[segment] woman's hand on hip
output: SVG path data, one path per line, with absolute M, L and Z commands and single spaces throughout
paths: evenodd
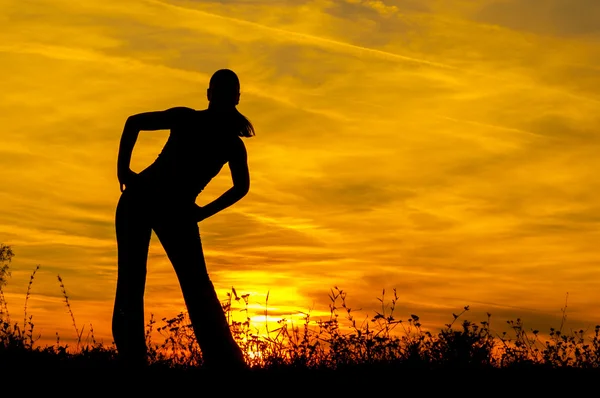
M 208 215 L 204 207 L 195 204 L 194 211 L 194 218 L 196 222 L 200 222 L 202 221 L 208 217 Z
M 125 188 L 131 184 L 134 179 L 139 175 L 133 171 L 129 168 L 125 170 L 119 170 L 118 173 L 118 178 L 121 192 L 123 192 Z

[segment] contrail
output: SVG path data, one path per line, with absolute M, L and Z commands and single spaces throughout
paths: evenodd
M 471 71 L 462 69 L 458 67 L 442 63 L 411 57 L 376 49 L 356 45 L 340 41 L 288 30 L 269 26 L 237 18 L 220 15 L 201 10 L 181 6 L 172 4 L 159 0 L 145 0 L 146 2 L 199 14 L 209 17 L 223 20 L 278 34 L 283 34 L 292 37 L 298 38 L 311 43 L 323 45 L 329 45 L 329 47 L 338 47 L 347 49 L 355 53 L 366 53 L 374 55 L 380 58 L 398 60 L 420 64 L 443 69 L 459 71 L 469 73 L 477 73 Z
M 485 127 L 517 133 L 530 136 L 537 138 L 549 139 L 549 137 L 528 131 L 525 130 L 498 125 L 486 123 L 465 119 L 460 119 L 447 116 L 443 115 L 433 115 L 437 118 L 459 123 L 462 123 Z

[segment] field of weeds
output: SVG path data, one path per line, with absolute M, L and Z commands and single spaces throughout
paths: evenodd
M 245 321 L 229 321 L 232 333 L 243 351 L 251 373 L 260 377 L 285 376 L 296 378 L 308 374 L 329 379 L 345 375 L 350 380 L 387 378 L 389 374 L 404 379 L 413 373 L 444 374 L 462 373 L 518 377 L 533 372 L 546 378 L 580 375 L 600 376 L 600 324 L 587 336 L 583 330 L 563 334 L 562 327 L 550 328 L 549 339 L 541 339 L 537 330 L 526 331 L 521 320 L 508 321 L 511 332 L 496 334 L 490 328 L 491 313 L 485 321 L 475 322 L 467 320 L 468 305 L 460 313 L 451 315 L 450 322 L 437 332 L 423 330 L 419 316 L 413 314 L 407 319 L 398 319 L 394 313 L 398 298 L 395 290 L 389 298 L 384 290 L 379 298 L 382 310 L 370 319 L 357 323 L 353 310 L 346 305 L 346 292 L 334 287 L 330 293 L 330 315 L 325 319 L 312 320 L 308 314 L 300 325 L 291 325 L 283 320 L 276 329 L 260 335 L 252 325 L 248 309 L 249 295 L 240 295 L 232 288 L 222 308 L 230 316 L 234 304 L 248 315 Z M 37 268 L 32 272 L 25 300 L 25 317 L 19 321 L 11 319 L 2 288 L 9 276 L 9 264 L 13 254 L 9 247 L 2 246 L 0 269 L 0 367 L 4 371 L 13 369 L 56 370 L 111 372 L 117 376 L 121 371 L 115 346 L 96 342 L 92 328 L 85 339 L 77 326 L 62 279 L 58 276 L 66 307 L 71 315 L 75 331 L 79 337 L 75 347 L 62 344 L 58 338 L 54 345 L 38 346 L 32 317 L 27 315 L 27 304 Z M 147 372 L 182 377 L 187 374 L 201 374 L 203 369 L 202 354 L 196 341 L 186 313 L 181 313 L 170 319 L 148 320 L 146 333 L 149 361 Z M 152 336 L 157 331 L 162 337 L 160 342 L 153 341 Z

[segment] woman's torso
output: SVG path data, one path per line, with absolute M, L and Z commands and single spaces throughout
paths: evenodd
M 139 174 L 137 183 L 141 189 L 155 198 L 166 199 L 170 201 L 195 201 L 196 197 L 205 187 L 220 171 L 229 160 L 230 149 L 234 140 L 240 138 L 220 127 L 219 117 L 209 110 L 198 111 L 188 108 L 182 108 L 176 118 L 175 125 L 171 130 L 169 138 L 156 160 L 148 167 Z

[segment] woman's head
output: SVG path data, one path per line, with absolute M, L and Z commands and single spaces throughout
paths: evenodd
M 234 123 L 231 127 L 239 136 L 246 137 L 250 137 L 255 135 L 254 128 L 248 119 L 239 112 L 236 107 L 239 103 L 240 95 L 240 84 L 238 76 L 232 70 L 226 69 L 219 69 L 211 77 L 207 91 L 207 97 L 209 101 L 209 109 L 227 113 L 226 118 L 222 121 L 226 124 Z
M 222 108 L 229 107 L 234 107 L 239 104 L 240 92 L 240 84 L 238 76 L 232 71 L 228 69 L 220 69 L 213 74 L 210 80 L 209 87 L 207 90 L 207 97 L 211 107 L 218 107 Z

